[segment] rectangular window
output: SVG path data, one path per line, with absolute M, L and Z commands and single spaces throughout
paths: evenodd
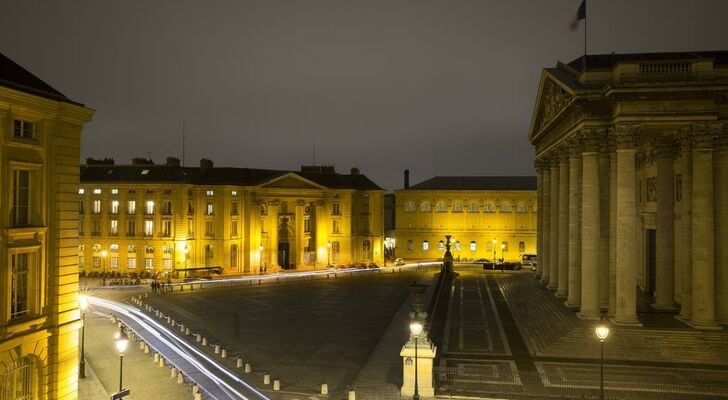
M 166 270 L 171 270 L 173 266 L 173 260 L 171 259 L 164 259 L 163 262 L 163 269 Z
M 154 207 L 155 205 L 153 200 L 147 200 L 145 203 L 145 213 L 149 215 L 154 214 Z
M 194 237 L 194 225 L 193 220 L 189 219 L 188 220 L 188 225 L 187 223 L 188 229 L 188 237 Z
M 188 205 L 187 212 L 188 215 L 194 215 L 194 208 L 193 203 L 192 201 L 188 201 Z
M 93 200 L 93 213 L 95 214 L 99 214 L 101 211 L 101 200 Z
M 100 221 L 99 219 L 95 219 L 91 222 L 93 223 L 92 229 L 92 235 L 96 236 L 100 235 Z
M 84 205 L 84 201 L 82 200 L 80 201 L 79 202 L 79 214 L 82 215 L 85 213 Z
M 84 267 L 85 265 L 85 255 L 82 253 L 80 253 L 78 257 L 79 257 L 79 267 Z
M 167 237 L 171 236 L 172 225 L 172 221 L 170 220 L 163 220 L 162 223 L 162 229 L 161 236 Z
M 13 188 L 13 220 L 14 226 L 27 226 L 30 222 L 30 171 L 24 170 L 15 170 Z
M 136 257 L 130 257 L 128 258 L 127 259 L 127 269 L 130 270 L 135 270 L 136 268 L 136 264 L 137 260 Z
M 117 200 L 112 200 L 111 203 L 110 213 L 113 214 L 118 214 L 119 210 L 119 201 Z
M 136 212 L 136 201 L 134 200 L 129 200 L 127 203 L 127 214 L 135 214 Z
M 368 218 L 364 218 L 362 222 L 362 230 L 363 232 L 368 233 L 369 231 L 369 220 Z
M 214 222 L 212 221 L 206 221 L 206 225 L 205 234 L 206 236 L 210 237 L 214 236 Z
M 110 224 L 109 235 L 118 235 L 118 220 L 114 219 L 112 219 L 111 221 L 110 219 Z
M 78 221 L 78 225 L 79 235 L 81 235 L 81 236 L 85 235 L 84 228 L 84 222 L 83 218 L 80 218 Z
M 230 234 L 232 237 L 237 237 L 238 235 L 238 222 L 236 221 L 231 221 L 231 225 Z
M 118 193 L 118 189 L 114 188 L 112 189 L 111 190 L 111 194 L 113 195 L 117 195 Z
M 92 264 L 93 268 L 100 268 L 101 266 L 101 258 L 98 256 L 93 256 L 92 259 Z
M 172 202 L 168 200 L 165 200 L 163 204 L 163 208 L 162 213 L 165 215 L 171 215 L 172 213 Z
M 119 258 L 117 257 L 110 257 L 109 260 L 109 265 L 111 269 L 118 269 L 119 265 Z
M 206 209 L 206 215 L 213 215 L 214 213 L 214 203 L 210 202 L 207 202 Z
M 153 258 L 145 258 L 145 269 L 148 270 L 152 270 L 154 269 L 154 265 Z
M 332 256 L 332 262 L 339 262 L 340 258 L 340 245 L 339 241 L 333 241 L 332 244 L 331 248 Z
M 471 241 L 470 244 L 470 250 L 474 252 L 477 250 L 477 243 L 475 241 Z
M 13 254 L 11 260 L 12 267 L 11 284 L 11 318 L 19 318 L 28 315 L 30 310 L 29 303 L 29 265 L 30 257 L 29 253 L 20 253 L 18 254 Z
M 134 236 L 136 235 L 136 231 L 135 226 L 136 228 L 135 220 L 129 219 L 131 220 L 127 220 L 127 224 L 126 235 L 129 236 Z
M 96 195 L 100 195 L 101 193 L 101 189 L 99 188 L 94 188 L 93 190 L 93 194 Z
M 34 125 L 32 122 L 15 119 L 14 122 L 14 137 L 21 138 L 30 139 L 34 139 Z
M 234 216 L 238 215 L 239 214 L 238 209 L 238 202 L 232 202 L 231 205 L 231 210 L 230 214 Z
M 340 234 L 340 221 L 336 220 L 333 221 L 332 229 L 332 233 L 335 234 Z
M 309 233 L 311 230 L 311 221 L 309 218 L 305 218 L 307 219 L 304 219 L 304 232 Z
M 144 223 L 144 232 L 145 236 L 149 237 L 153 236 L 154 230 L 153 225 L 153 221 L 151 220 L 145 220 Z
M 238 267 L 238 246 L 236 245 L 231 245 L 230 250 L 230 267 L 234 268 Z
M 212 196 L 214 195 L 214 191 L 212 190 L 207 190 L 206 193 L 207 196 Z
M 340 204 L 338 203 L 334 203 L 332 206 L 332 214 L 335 215 L 341 215 L 340 208 Z
M 425 240 L 424 242 L 423 240 L 422 247 L 423 251 L 429 251 L 429 242 Z

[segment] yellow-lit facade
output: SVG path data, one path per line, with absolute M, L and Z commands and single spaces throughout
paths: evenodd
M 476 182 L 471 190 L 461 185 L 451 186 L 447 177 L 437 177 L 438 184 L 432 185 L 416 186 L 395 191 L 395 222 L 396 256 L 409 260 L 423 260 L 438 259 L 444 256 L 446 235 L 452 235 L 452 253 L 455 259 L 463 261 L 484 258 L 489 260 L 502 258 L 506 261 L 520 261 L 523 254 L 536 254 L 536 179 L 518 177 L 527 185 L 517 190 L 499 190 L 497 181 L 492 190 Z
M 149 273 L 182 277 L 193 268 L 220 267 L 227 274 L 256 274 L 284 269 L 310 269 L 336 265 L 381 262 L 383 241 L 383 191 L 354 169 L 351 175 L 342 175 L 327 167 L 306 167 L 304 172 L 251 170 L 239 168 L 182 167 L 173 159 L 167 165 L 99 165 L 82 166 L 82 183 L 80 193 L 80 224 L 81 238 L 79 250 L 82 268 L 85 272 Z
M 79 329 L 81 325 L 78 305 L 77 212 L 76 208 L 79 179 L 80 136 L 83 126 L 93 116 L 93 111 L 69 100 L 11 61 L 0 55 L 0 118 L 0 255 L 0 392 L 0 399 L 77 399 Z

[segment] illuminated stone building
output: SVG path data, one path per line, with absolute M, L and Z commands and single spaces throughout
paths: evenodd
M 396 255 L 405 259 L 437 259 L 443 257 L 445 250 L 445 235 L 453 235 L 452 253 L 456 260 L 485 258 L 490 260 L 503 258 L 507 261 L 520 261 L 523 254 L 536 253 L 536 177 L 435 177 L 409 187 L 409 175 L 405 171 L 405 188 L 395 191 L 396 205 Z
M 543 70 L 528 138 L 535 145 L 539 187 L 539 277 L 584 318 L 598 318 L 604 309 L 617 324 L 638 325 L 637 306 L 638 288 L 653 297 L 653 308 L 680 311 L 679 318 L 697 328 L 715 328 L 718 322 L 728 324 L 728 223 L 728 52 L 691 52 L 687 53 L 593 55 Z
M 0 302 L 0 399 L 77 399 L 79 309 L 78 305 L 77 214 L 76 208 L 79 177 L 80 136 L 83 126 L 93 116 L 93 111 L 71 100 L 4 56 L 0 54 L 0 197 Z
M 311 166 L 294 171 L 215 167 L 210 160 L 202 159 L 199 167 L 181 167 L 178 159 L 169 158 L 165 164 L 156 165 L 145 159 L 135 159 L 132 165 L 114 165 L 112 160 L 89 160 L 81 169 L 80 265 L 86 273 L 104 271 L 170 273 L 190 268 L 221 267 L 224 273 L 253 274 L 300 267 L 311 268 L 358 263 L 381 262 L 383 241 L 383 190 L 354 168 L 349 175 L 337 174 L 333 167 Z

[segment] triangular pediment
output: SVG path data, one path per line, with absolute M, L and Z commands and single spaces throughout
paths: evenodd
M 534 138 L 540 132 L 561 114 L 572 102 L 574 98 L 574 92 L 567 86 L 561 82 L 547 71 L 545 69 L 542 74 L 533 114 L 529 131 L 529 140 Z
M 324 189 L 326 188 L 314 182 L 304 178 L 294 173 L 287 173 L 262 184 L 259 186 L 270 188 L 284 188 L 307 189 Z

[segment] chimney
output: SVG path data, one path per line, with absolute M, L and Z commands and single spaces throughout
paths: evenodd
M 180 167 L 180 159 L 175 157 L 167 157 L 165 165 L 170 166 L 176 167 Z
M 350 175 L 352 176 L 356 176 L 360 174 L 360 172 L 358 168 L 354 167 L 355 168 L 351 168 Z
M 203 170 L 212 169 L 214 166 L 214 162 L 211 160 L 206 158 L 202 158 L 200 161 L 200 169 Z
M 405 170 L 404 171 L 404 189 L 408 189 L 410 185 L 409 182 L 409 170 L 407 169 Z
M 135 157 L 131 159 L 132 165 L 154 165 L 154 162 L 150 159 L 145 158 L 141 157 Z

